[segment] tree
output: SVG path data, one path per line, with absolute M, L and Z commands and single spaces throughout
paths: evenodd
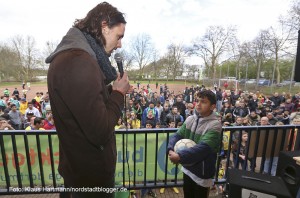
M 173 43 L 168 46 L 167 58 L 168 56 L 169 71 L 170 71 L 172 75 L 172 79 L 175 80 L 177 76 L 182 74 L 183 70 L 184 63 L 184 59 L 187 55 L 187 51 L 183 46 L 179 44 L 177 45 Z
M 34 76 L 33 69 L 41 66 L 43 62 L 38 50 L 37 51 L 35 40 L 33 37 L 29 36 L 28 35 L 25 39 L 21 36 L 16 36 L 11 39 L 11 42 L 13 51 L 17 54 L 17 58 L 16 62 L 17 68 L 15 78 L 18 80 L 32 80 Z
M 43 51 L 43 55 L 42 56 L 43 62 L 45 62 L 44 60 L 52 53 L 54 52 L 59 43 L 58 42 L 48 41 L 47 40 L 45 47 Z M 42 64 L 43 68 L 43 69 L 47 70 L 49 65 L 45 64 Z
M 133 58 L 133 62 L 137 63 L 137 64 L 139 68 L 139 72 L 140 76 L 145 72 L 143 71 L 146 65 L 148 65 L 153 59 L 154 46 L 153 45 L 151 41 L 151 37 L 149 35 L 145 34 L 140 34 L 133 38 L 132 43 L 130 47 L 130 52 Z
M 273 54 L 275 60 L 274 61 L 274 71 L 276 70 L 277 77 L 276 78 L 277 82 L 281 82 L 281 78 L 279 66 L 278 62 L 279 62 L 280 55 L 283 55 L 289 46 L 290 39 L 292 32 L 292 28 L 286 24 L 282 19 L 280 22 L 279 20 L 279 28 L 276 29 L 272 27 L 269 28 L 267 34 L 267 38 L 269 42 L 269 49 Z
M 214 80 L 216 76 L 216 68 L 218 61 L 224 53 L 224 52 L 229 51 L 230 47 L 230 45 L 236 37 L 236 28 L 231 26 L 226 29 L 221 26 L 210 26 L 206 31 L 205 35 L 204 36 L 200 38 L 196 38 L 193 42 L 193 46 L 191 50 L 191 54 L 194 54 L 202 58 L 204 62 L 207 69 L 211 68 L 213 72 L 212 71 L 213 75 L 212 76 Z
M 286 18 L 282 18 L 282 19 L 285 23 L 288 26 L 292 29 L 295 36 L 297 36 L 298 32 L 300 29 L 300 2 L 298 1 L 294 1 L 288 13 Z
M 258 87 L 258 83 L 260 76 L 261 68 L 265 58 L 265 54 L 268 46 L 267 35 L 267 30 L 261 30 L 256 38 L 251 42 L 243 43 L 242 48 L 242 53 L 243 53 L 245 57 L 249 57 L 254 63 L 256 67 L 256 85 L 255 89 L 259 88 Z
M 15 71 L 17 70 L 15 62 L 16 62 L 17 58 L 17 54 L 8 46 L 3 44 L 3 45 L 0 46 L 0 80 L 1 82 L 1 78 L 7 79 L 8 80 L 10 76 L 14 76 Z

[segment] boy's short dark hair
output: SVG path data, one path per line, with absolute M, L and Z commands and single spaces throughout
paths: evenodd
M 183 122 L 178 122 L 177 124 L 177 128 L 178 127 L 183 125 Z
M 34 119 L 34 125 L 39 124 L 40 124 L 43 122 L 41 121 L 45 119 L 38 117 L 37 117 Z
M 207 97 L 206 98 L 210 101 L 211 105 L 215 105 L 216 103 L 216 96 L 212 91 L 208 90 L 202 90 L 204 91 L 200 91 L 197 95 L 198 97 L 203 99 L 203 98 Z
M 147 120 L 146 123 L 146 125 L 149 124 L 152 126 L 153 129 L 153 122 L 152 122 L 149 120 Z

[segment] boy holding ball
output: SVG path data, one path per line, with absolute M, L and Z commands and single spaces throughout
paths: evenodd
M 182 167 L 182 170 L 184 174 L 184 182 L 183 189 L 185 198 L 208 197 L 209 195 L 209 188 L 213 185 L 212 179 L 216 170 L 215 164 L 216 165 L 217 152 L 220 144 L 222 127 L 213 110 L 216 108 L 216 96 L 211 90 L 204 90 L 198 93 L 198 101 L 196 107 L 196 113 L 193 115 L 188 117 L 181 128 L 171 137 L 168 146 L 169 159 L 175 164 L 181 163 Z M 177 141 L 184 138 L 192 140 L 197 143 L 195 146 L 186 149 L 180 150 L 176 153 L 174 151 L 174 146 Z

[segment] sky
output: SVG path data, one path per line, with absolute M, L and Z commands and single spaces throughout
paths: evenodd
M 110 0 L 109 3 L 118 8 L 121 12 L 125 13 L 127 22 L 123 46 L 126 49 L 131 39 L 138 34 L 145 33 L 151 37 L 156 49 L 161 53 L 165 52 L 169 44 L 173 43 L 189 45 L 193 39 L 203 36 L 206 30 L 209 26 L 220 25 L 224 27 L 231 25 L 235 25 L 238 30 L 238 38 L 242 41 L 252 40 L 258 33 L 261 29 L 265 29 L 276 24 L 280 15 L 286 15 L 291 4 L 291 0 L 153 0 L 149 1 L 143 0 Z M 71 26 L 76 19 L 84 18 L 89 10 L 90 10 L 102 1 L 88 0 L 53 0 L 49 1 L 41 0 L 0 0 L 0 25 L 1 29 L 0 38 L 0 42 L 8 42 L 9 39 L 17 35 L 34 37 L 38 48 L 41 49 L 45 47 L 47 41 L 55 42 L 59 42 Z

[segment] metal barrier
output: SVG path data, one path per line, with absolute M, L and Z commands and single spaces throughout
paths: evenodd
M 0 170 L 0 194 L 50 193 L 59 191 L 63 186 L 63 180 L 57 171 L 59 157 L 58 148 L 58 140 L 56 131 L 27 131 L 20 130 L 16 131 L 0 131 L 0 147 L 1 151 Z M 183 186 L 182 173 L 178 165 L 174 165 L 169 161 L 166 153 L 167 143 L 172 135 L 177 129 L 140 129 L 136 130 L 120 130 L 116 131 L 118 153 L 117 158 L 116 183 L 116 187 L 125 187 L 129 189 L 155 188 L 166 187 Z M 214 179 L 216 184 L 224 184 L 226 181 L 226 168 L 241 168 L 245 170 L 253 171 L 263 173 L 265 162 L 269 162 L 267 174 L 271 174 L 273 161 L 275 163 L 279 151 L 288 150 L 300 150 L 300 138 L 297 134 L 300 126 L 288 125 L 283 126 L 274 126 L 224 127 L 222 131 L 222 138 L 217 156 L 217 161 L 216 165 L 217 169 Z M 243 131 L 248 132 L 248 142 L 245 148 L 245 163 L 241 163 L 240 158 L 234 158 L 231 151 L 233 142 L 237 145 L 238 152 L 241 147 L 241 138 Z M 224 169 L 222 179 L 219 174 L 220 169 Z M 225 161 L 225 167 L 220 168 L 220 164 L 224 164 Z M 248 167 L 247 161 L 250 161 L 250 170 Z

